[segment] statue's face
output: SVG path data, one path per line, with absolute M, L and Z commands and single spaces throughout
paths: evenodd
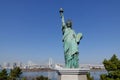
M 72 28 L 72 22 L 71 21 L 67 21 L 66 24 L 66 25 L 68 28 Z

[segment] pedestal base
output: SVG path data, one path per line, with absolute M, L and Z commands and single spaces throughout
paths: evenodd
M 75 69 L 59 69 L 58 71 L 57 69 L 58 76 L 58 80 L 87 80 L 87 74 L 89 71 L 89 70 Z

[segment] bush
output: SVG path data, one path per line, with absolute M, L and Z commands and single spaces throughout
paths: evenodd
M 108 71 L 108 74 L 103 74 L 100 76 L 101 80 L 120 80 L 120 61 L 115 54 L 108 60 L 106 58 L 103 62 L 104 65 L 106 70 Z
M 35 80 L 49 80 L 48 77 L 40 76 L 35 78 L 37 79 Z
M 27 80 L 27 78 L 25 77 L 23 77 L 22 80 Z

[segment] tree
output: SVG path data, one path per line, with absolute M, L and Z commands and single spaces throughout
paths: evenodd
M 6 69 L 3 69 L 0 73 L 0 80 L 7 80 L 8 76 Z
M 115 54 L 108 60 L 106 58 L 103 62 L 104 65 L 106 70 L 108 71 L 108 74 L 103 74 L 100 76 L 101 80 L 120 80 L 120 61 Z
M 15 67 L 15 68 L 11 70 L 9 77 L 10 79 L 15 80 L 20 77 L 21 73 L 22 75 L 22 70 L 18 67 Z
M 8 74 L 6 69 L 3 69 L 0 73 L 0 80 L 17 80 L 20 76 L 22 74 L 22 70 L 18 67 L 13 68 L 15 69 L 11 69 L 10 73 Z M 25 80 L 24 78 L 23 80 Z

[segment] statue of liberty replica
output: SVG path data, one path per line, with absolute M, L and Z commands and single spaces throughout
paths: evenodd
M 82 38 L 82 33 L 80 33 L 76 34 L 72 28 L 72 21 L 69 20 L 65 22 L 63 12 L 64 12 L 62 8 L 60 8 L 60 12 L 59 10 L 62 22 L 62 29 L 63 37 L 62 41 L 63 41 L 64 52 L 65 64 L 65 68 L 79 68 L 79 55 L 78 46 L 80 42 L 80 41 Z

